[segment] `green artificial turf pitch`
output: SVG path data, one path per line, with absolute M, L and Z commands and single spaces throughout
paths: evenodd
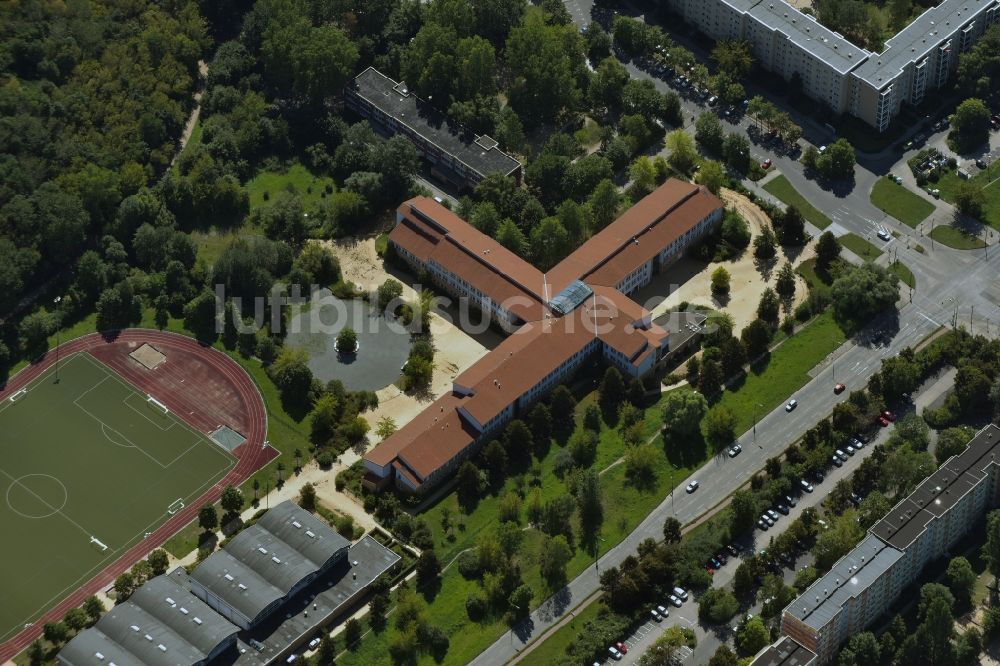
M 168 519 L 181 506 L 193 503 L 235 464 L 235 458 L 174 415 L 164 411 L 85 351 L 66 358 L 59 364 L 57 384 L 54 369 L 50 367 L 21 394 L 0 403 L 0 605 L 0 642 L 8 639 L 66 595 L 71 593 Z M 106 551 L 91 541 L 92 537 L 106 545 Z

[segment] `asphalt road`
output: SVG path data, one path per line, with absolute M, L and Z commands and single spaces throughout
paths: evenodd
M 703 483 L 694 495 L 682 492 L 687 479 L 639 524 L 635 530 L 585 571 L 470 663 L 478 665 L 498 665 L 506 663 L 571 609 L 599 588 L 599 570 L 617 565 L 646 538 L 661 538 L 664 518 L 673 515 L 685 523 L 693 521 L 742 485 L 770 457 L 778 454 L 829 413 L 836 401 L 846 399 L 848 391 L 836 398 L 831 392 L 834 382 L 844 382 L 850 389 L 863 386 L 885 357 L 895 355 L 905 347 L 915 345 L 941 325 L 962 324 L 976 332 L 985 332 L 992 322 L 991 335 L 1000 327 L 1000 286 L 995 279 L 1000 272 L 1000 250 L 956 251 L 932 243 L 920 233 L 888 217 L 870 203 L 869 192 L 879 175 L 868 168 L 857 167 L 852 185 L 827 188 L 805 177 L 800 162 L 757 145 L 753 153 L 771 158 L 774 164 L 806 199 L 833 219 L 835 234 L 850 232 L 873 239 L 876 225 L 885 225 L 901 236 L 881 245 L 883 265 L 895 255 L 913 271 L 918 285 L 914 294 L 903 286 L 898 312 L 887 313 L 872 324 L 890 340 L 887 344 L 872 344 L 863 335 L 844 344 L 813 370 L 814 379 L 794 394 L 800 406 L 789 414 L 782 407 L 762 416 L 755 429 L 739 437 L 744 453 L 734 461 L 724 456 L 714 458 L 692 476 Z M 565 0 L 576 25 L 586 26 L 590 3 L 583 0 Z M 664 82 L 629 64 L 632 77 L 651 79 L 659 90 L 672 89 Z M 686 122 L 706 109 L 702 106 L 682 100 Z M 879 158 L 886 171 L 899 158 L 885 153 Z M 926 249 L 922 254 L 914 248 L 918 243 Z M 745 128 L 748 121 L 742 118 L 738 126 Z M 809 228 L 815 236 L 821 231 Z

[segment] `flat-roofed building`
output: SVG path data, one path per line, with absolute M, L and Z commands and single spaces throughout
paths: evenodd
M 427 271 L 437 285 L 453 295 L 468 298 L 482 310 L 492 314 L 502 330 L 512 334 L 487 355 L 456 377 L 450 392 L 365 455 L 365 485 L 374 488 L 393 482 L 406 492 L 424 492 L 456 469 L 512 419 L 523 415 L 539 399 L 568 378 L 588 359 L 598 354 L 629 377 L 640 378 L 652 370 L 670 352 L 670 332 L 653 322 L 650 313 L 625 295 L 641 287 L 723 220 L 723 204 L 702 187 L 671 178 L 545 274 L 431 199 L 420 197 L 404 202 L 397 211 L 397 223 L 389 236 L 390 247 L 414 269 Z
M 817 655 L 787 636 L 783 636 L 773 644 L 763 649 L 754 659 L 750 666 L 812 666 L 817 663 Z
M 63 666 L 108 666 L 113 663 L 119 666 L 192 666 L 208 663 L 235 646 L 238 628 L 215 612 L 186 588 L 165 575 L 153 578 L 133 593 L 129 600 L 114 607 L 92 627 L 81 632 L 60 651 L 58 659 Z
M 522 165 L 516 158 L 500 150 L 497 142 L 489 136 L 477 135 L 453 121 L 428 102 L 419 98 L 409 90 L 404 82 L 396 82 L 372 67 L 368 67 L 356 77 L 346 92 L 346 103 L 349 108 L 373 123 L 378 130 L 391 135 L 400 134 L 411 140 L 436 177 L 452 183 L 460 189 L 472 188 L 487 175 L 498 174 L 512 177 L 520 184 Z
M 990 423 L 978 433 L 963 452 L 949 459 L 869 530 L 860 544 L 835 564 L 833 568 L 784 609 L 782 616 L 782 633 L 816 654 L 821 664 L 835 658 L 838 649 L 850 636 L 864 630 L 886 611 L 908 585 L 915 582 L 927 564 L 946 556 L 952 546 L 975 526 L 987 511 L 1000 503 L 1000 428 Z
M 242 530 L 223 548 L 202 561 L 190 575 L 192 592 L 225 618 L 242 629 L 246 629 L 264 619 L 320 575 L 346 556 L 350 543 L 313 515 L 289 501 L 270 509 L 257 523 Z
M 929 9 L 889 40 L 880 54 L 856 46 L 783 0 L 666 0 L 669 7 L 705 34 L 715 39 L 741 39 L 749 41 L 759 65 L 789 80 L 795 75 L 799 76 L 806 94 L 830 107 L 835 112 L 852 114 L 880 131 L 885 131 L 904 103 L 916 105 L 923 101 L 928 93 L 943 86 L 956 71 L 960 54 L 970 49 L 987 27 L 1000 21 L 1000 0 L 946 0 Z

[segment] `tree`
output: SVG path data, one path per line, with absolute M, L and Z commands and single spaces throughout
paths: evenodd
M 45 651 L 41 641 L 36 639 L 28 646 L 27 653 L 30 666 L 43 666 L 45 659 Z
M 287 404 L 307 408 L 310 401 L 309 396 L 313 381 L 313 375 L 307 364 L 308 356 L 304 350 L 284 346 L 277 359 L 269 368 L 269 374 L 281 393 L 282 400 Z
M 599 389 L 600 402 L 603 409 L 610 410 L 616 410 L 625 397 L 625 387 L 623 378 L 620 371 L 614 367 L 608 367 L 604 374 Z
M 681 389 L 668 392 L 664 399 L 663 412 L 664 429 L 669 435 L 682 439 L 687 439 L 699 432 L 701 422 L 709 408 L 704 395 L 695 391 Z
M 225 487 L 221 496 L 220 503 L 224 511 L 228 514 L 238 514 L 242 509 L 245 502 L 244 496 L 240 490 L 230 485 Z
M 731 517 L 731 529 L 734 534 L 744 534 L 753 530 L 756 522 L 757 510 L 757 506 L 755 498 L 752 492 L 740 490 L 733 495 L 730 505 Z
M 666 146 L 669 151 L 668 162 L 679 171 L 685 174 L 690 173 L 698 157 L 693 140 L 682 128 L 668 133 L 665 140 Z
M 675 544 L 681 542 L 681 522 L 676 518 L 672 516 L 666 518 L 663 527 L 663 532 L 665 543 Z
M 678 649 L 686 644 L 685 632 L 679 626 L 673 626 L 667 628 L 660 637 L 656 639 L 639 660 L 639 666 L 672 666 L 675 662 Z
M 768 351 L 768 347 L 772 336 L 772 330 L 765 322 L 759 319 L 755 319 L 746 326 L 741 333 L 741 341 L 746 349 L 747 356 L 751 359 L 754 359 Z
M 706 438 L 718 448 L 730 443 L 734 437 L 737 418 L 731 409 L 723 405 L 717 405 L 706 413 L 704 421 L 704 430 Z
M 216 529 L 218 525 L 218 515 L 214 506 L 210 504 L 206 504 L 199 510 L 198 519 L 199 526 L 206 532 L 212 531 Z
M 723 39 L 717 42 L 712 51 L 712 58 L 718 63 L 719 69 L 735 79 L 739 79 L 745 76 L 753 66 L 754 61 L 751 50 L 751 43 L 747 41 Z
M 497 230 L 496 239 L 499 243 L 519 256 L 527 256 L 529 247 L 528 239 L 520 228 L 509 218 L 502 221 Z
M 656 469 L 658 458 L 657 452 L 651 445 L 642 444 L 635 446 L 627 446 L 625 454 L 625 470 L 626 478 L 634 485 L 641 488 L 650 488 L 656 479 Z
M 338 333 L 336 340 L 336 349 L 341 353 L 355 353 L 358 342 L 357 334 L 352 327 L 346 326 Z
M 806 236 L 805 231 L 805 220 L 796 206 L 788 206 L 784 214 L 780 215 L 775 221 L 780 223 L 777 230 L 780 243 L 786 246 L 800 246 L 804 244 Z
M 741 133 L 734 132 L 726 136 L 723 143 L 723 147 L 722 151 L 727 164 L 734 169 L 741 173 L 746 173 L 750 165 L 750 146 L 749 141 L 746 136 Z
M 978 182 L 968 181 L 960 181 L 957 186 L 954 195 L 955 204 L 959 211 L 964 214 L 974 218 L 981 219 L 983 215 L 987 201 L 985 192 L 982 186 Z
M 599 182 L 590 196 L 588 201 L 596 230 L 602 229 L 615 219 L 620 203 L 620 196 L 613 182 L 609 179 L 604 179 Z
M 724 295 L 729 293 L 730 287 L 730 274 L 723 266 L 719 266 L 711 275 L 711 289 L 713 294 L 718 295 Z
M 589 469 L 582 473 L 578 479 L 576 497 L 579 515 L 581 531 L 586 538 L 591 538 L 599 531 L 604 517 L 603 502 L 598 475 L 595 470 Z
M 718 362 L 714 360 L 705 360 L 701 365 L 701 370 L 699 375 L 697 388 L 702 394 L 712 396 L 724 389 L 722 385 L 724 379 L 721 368 Z
M 736 644 L 743 653 L 750 655 L 754 655 L 770 642 L 770 634 L 763 622 L 760 616 L 756 616 L 743 623 L 736 633 Z
M 722 624 L 729 621 L 736 613 L 739 607 L 738 601 L 727 588 L 710 587 L 699 600 L 698 616 L 701 621 L 713 624 Z
M 768 287 L 763 292 L 757 308 L 757 314 L 758 318 L 773 327 L 777 327 L 780 311 L 780 302 L 775 291 Z
M 826 151 L 816 160 L 816 169 L 824 178 L 833 179 L 848 179 L 853 178 L 854 167 L 856 162 L 855 148 L 844 138 L 840 138 L 828 146 Z
M 459 468 L 457 476 L 457 482 L 458 496 L 461 503 L 466 506 L 473 505 L 479 498 L 480 493 L 482 489 L 482 480 L 479 469 L 470 461 L 465 461 Z
M 432 549 L 425 549 L 421 553 L 417 561 L 416 567 L 417 583 L 418 587 L 425 587 L 437 581 L 441 571 L 441 564 L 434 550 Z
M 885 359 L 879 372 L 881 379 L 882 394 L 889 403 L 897 401 L 913 392 L 918 386 L 921 379 L 921 371 L 919 366 L 911 360 L 902 356 L 898 356 Z
M 727 645 L 723 643 L 717 649 L 708 663 L 708 666 L 738 666 L 739 661 L 736 655 Z
M 610 56 L 600 62 L 590 83 L 588 90 L 588 97 L 595 108 L 605 107 L 610 108 L 617 108 L 621 102 L 622 91 L 630 78 L 628 72 L 617 58 Z
M 947 459 L 964 451 L 970 441 L 975 434 L 973 430 L 966 426 L 961 427 L 955 427 L 946 429 L 938 433 L 937 441 L 935 445 L 935 455 L 939 464 L 943 464 Z
M 829 268 L 833 261 L 838 259 L 842 248 L 833 233 L 826 231 L 819 238 L 816 243 L 816 267 L 825 270 Z
M 63 621 L 69 629 L 75 633 L 77 633 L 86 627 L 88 623 L 88 618 L 84 609 L 78 607 L 69 610 L 64 617 Z
M 298 502 L 301 507 L 306 510 L 312 512 L 316 511 L 316 490 L 312 483 L 305 483 L 300 490 Z
M 542 545 L 539 560 L 539 564 L 542 577 L 547 581 L 551 589 L 558 589 L 565 581 L 566 573 L 565 568 L 572 557 L 572 551 L 565 537 L 560 534 L 553 537 L 546 537 Z
M 817 171 L 819 162 L 820 155 L 819 151 L 815 146 L 810 144 L 804 150 L 801 159 L 803 165 L 807 171 Z
M 152 551 L 147 558 L 151 568 L 153 575 L 157 576 L 166 573 L 169 565 L 169 558 L 165 550 L 158 548 Z
M 833 521 L 830 528 L 821 532 L 817 538 L 812 550 L 816 558 L 816 567 L 821 570 L 828 570 L 835 562 L 852 549 L 863 536 L 863 532 L 856 520 L 856 511 L 849 510 Z
M 705 112 L 697 117 L 695 124 L 695 138 L 697 142 L 716 155 L 722 155 L 723 142 L 725 136 L 723 127 L 717 115 L 711 112 Z
M 90 596 L 85 601 L 83 607 L 88 616 L 91 623 L 96 623 L 104 613 L 106 609 L 101 601 L 95 596 Z
M 718 195 L 721 189 L 726 183 L 726 175 L 722 164 L 713 160 L 704 161 L 695 178 L 697 183 L 704 186 L 713 194 Z
M 796 277 L 790 262 L 786 261 L 778 271 L 775 289 L 778 295 L 784 300 L 789 300 L 793 298 L 795 294 L 796 284 Z
M 947 573 L 948 585 L 954 596 L 964 604 L 970 601 L 972 592 L 976 582 L 977 576 L 966 557 L 959 556 L 951 559 L 947 568 Z
M 771 227 L 764 225 L 762 231 L 753 241 L 753 254 L 755 259 L 761 262 L 769 262 L 774 259 L 777 253 L 777 239 Z
M 831 294 L 835 315 L 840 322 L 864 323 L 875 315 L 889 310 L 898 299 L 898 277 L 883 267 L 870 263 L 859 266 L 850 266 L 831 285 Z
M 61 622 L 47 622 L 43 627 L 43 635 L 46 640 L 57 646 L 63 643 L 68 637 L 69 631 L 65 623 Z
M 949 138 L 953 140 L 957 152 L 964 153 L 988 141 L 991 117 L 989 108 L 981 99 L 971 98 L 960 103 L 951 118 L 952 131 Z
M 987 514 L 986 525 L 986 540 L 982 548 L 982 557 L 986 562 L 990 570 L 995 576 L 1000 575 L 1000 510 L 994 510 Z
M 114 586 L 117 602 L 123 602 L 133 593 L 136 584 L 132 572 L 124 572 L 116 578 Z
M 509 97 L 511 106 L 523 120 L 529 121 L 533 124 L 554 119 L 559 112 L 567 108 L 573 108 L 582 95 L 575 76 L 575 68 L 583 66 L 583 54 L 582 41 L 572 28 L 565 26 L 549 26 L 545 24 L 543 12 L 532 12 L 525 13 L 522 23 L 511 30 L 506 45 L 506 64 L 511 82 Z M 567 36 L 572 30 L 573 37 Z

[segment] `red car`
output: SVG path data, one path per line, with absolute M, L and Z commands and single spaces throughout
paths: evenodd
M 769 169 L 772 165 L 772 161 L 769 159 L 767 159 L 760 163 L 760 167 L 764 170 L 765 170 Z
M 846 386 L 845 385 L 841 383 L 837 383 L 834 388 L 834 393 L 837 395 L 841 394 L 846 388 Z
M 879 416 L 877 419 L 878 423 L 883 427 L 887 427 L 890 423 L 888 419 L 887 419 L 883 416 Z
M 896 415 L 892 412 L 886 409 L 881 416 L 890 422 L 894 422 L 896 419 Z
M 620 642 L 615 642 L 615 646 L 622 654 L 626 654 L 628 653 L 628 649 L 627 647 L 624 643 Z

